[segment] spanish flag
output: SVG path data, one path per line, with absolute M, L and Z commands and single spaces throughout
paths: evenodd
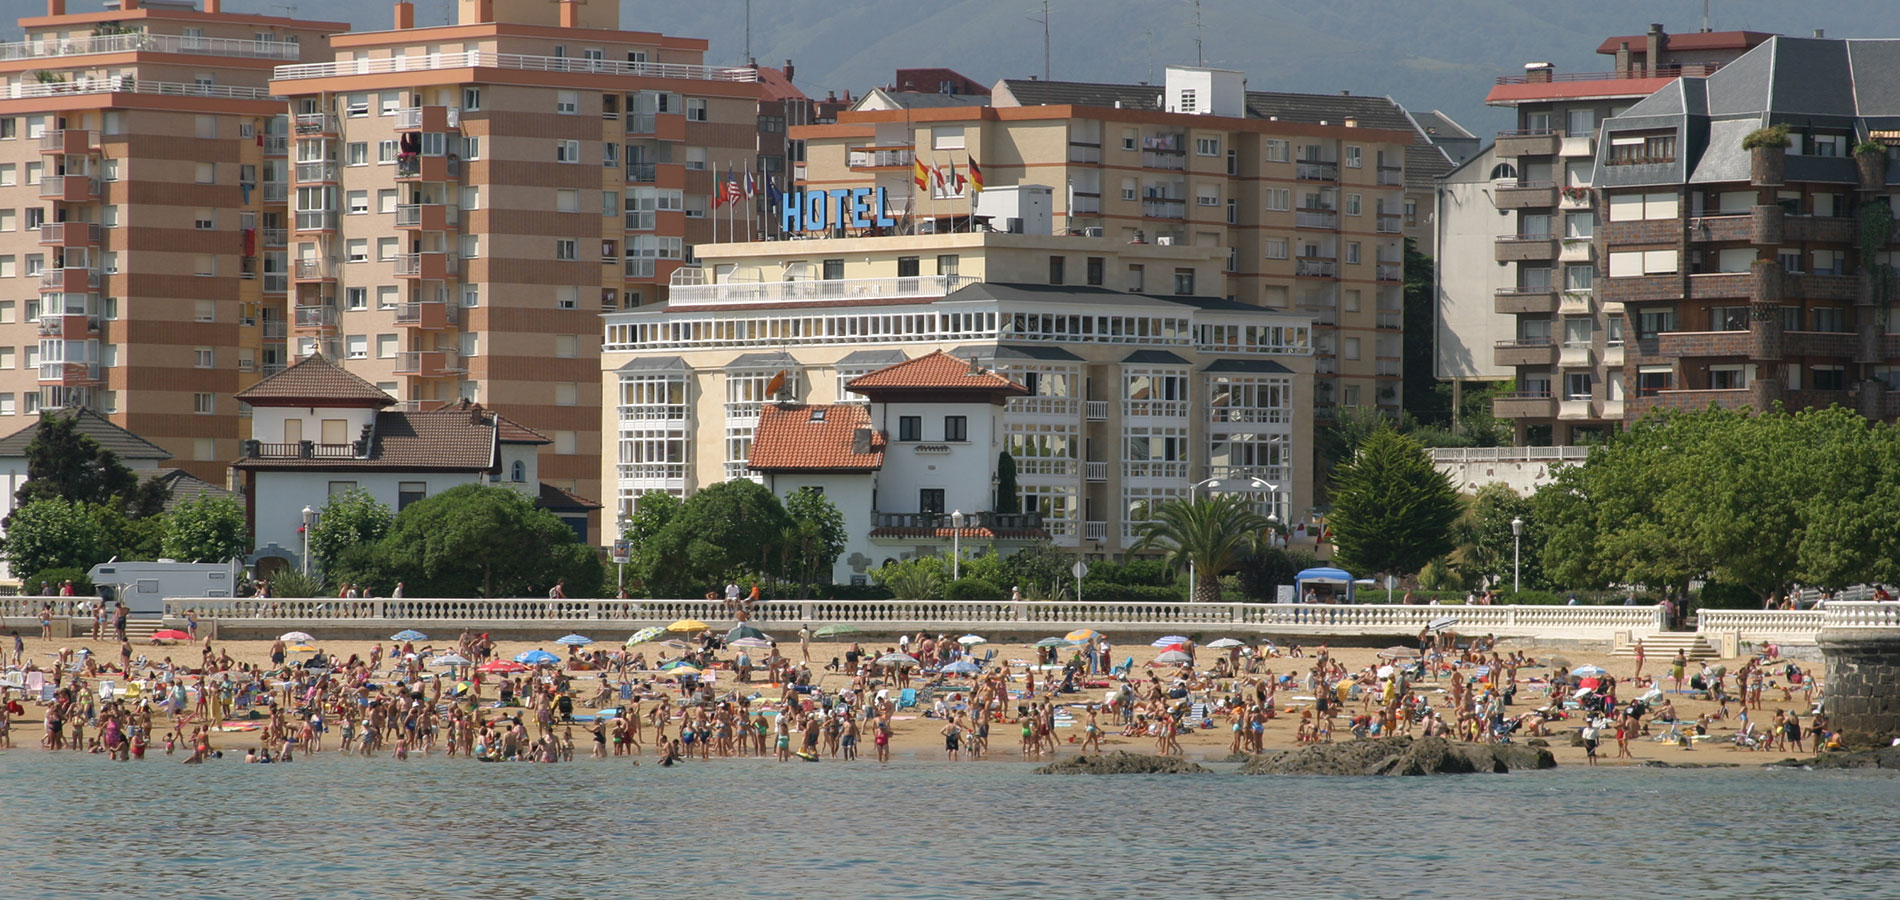
M 913 162 L 914 166 L 913 181 L 918 188 L 928 190 L 930 186 L 930 178 L 929 171 L 920 158 L 913 156 Z
M 980 167 L 976 159 L 973 155 L 968 158 L 968 180 L 975 190 L 980 193 L 984 188 L 984 180 Z

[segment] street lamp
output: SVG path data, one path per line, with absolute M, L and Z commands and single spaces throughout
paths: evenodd
M 1213 493 L 1225 492 L 1238 493 L 1251 491 L 1256 492 L 1273 492 L 1278 490 L 1277 486 L 1257 477 L 1247 476 L 1243 478 L 1230 478 L 1212 477 L 1189 485 L 1188 499 L 1190 504 L 1195 502 L 1195 493 L 1199 488 L 1206 487 Z M 1190 556 L 1190 586 L 1189 601 L 1193 601 L 1198 587 L 1196 563 Z M 1275 521 L 1271 515 L 1269 521 Z
M 1276 514 L 1270 513 L 1267 518 L 1269 526 L 1269 546 L 1277 549 L 1280 545 L 1280 536 L 1279 532 L 1280 522 Z
M 951 522 L 953 529 L 953 581 L 960 579 L 960 534 L 965 522 L 965 517 L 960 510 L 954 510 L 951 516 Z
M 301 511 L 303 525 L 302 532 L 303 538 L 302 569 L 304 576 L 308 577 L 310 573 L 310 532 L 317 518 L 317 512 L 307 504 Z
M 1514 594 L 1520 590 L 1521 558 L 1521 538 L 1524 521 L 1519 517 L 1514 517 L 1510 524 L 1513 532 L 1514 554 L 1513 566 L 1514 584 Z

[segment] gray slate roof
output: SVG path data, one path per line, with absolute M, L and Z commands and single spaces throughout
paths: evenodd
M 123 460 L 145 460 L 158 461 L 173 458 L 171 453 L 124 428 L 118 426 L 96 412 L 85 408 L 63 408 L 43 411 L 46 416 L 76 419 L 78 431 L 89 436 Z M 26 449 L 38 432 L 39 420 L 35 419 L 31 424 L 5 437 L 0 439 L 0 457 L 20 458 L 26 456 Z

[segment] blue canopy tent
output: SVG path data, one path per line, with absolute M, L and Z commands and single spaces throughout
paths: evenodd
M 1296 595 L 1303 601 L 1308 585 L 1325 585 L 1334 587 L 1334 593 L 1336 597 L 1339 589 L 1343 587 L 1345 604 L 1354 602 L 1355 585 L 1353 576 L 1343 569 L 1328 567 L 1317 567 L 1304 570 L 1296 574 Z

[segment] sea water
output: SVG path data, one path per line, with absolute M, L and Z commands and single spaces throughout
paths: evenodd
M 1420 778 L 1303 778 L 1215 774 L 1195 776 L 1041 776 L 1019 763 L 714 761 L 663 768 L 651 757 L 542 765 L 321 755 L 287 764 L 245 765 L 233 758 L 193 767 L 161 756 L 139 763 L 114 763 L 97 756 L 17 750 L 0 754 L 0 866 L 11 898 L 705 898 L 778 897 L 841 900 L 1154 897 L 1421 898 L 1900 898 L 1900 775 L 1880 772 L 1578 768 L 1508 775 Z

